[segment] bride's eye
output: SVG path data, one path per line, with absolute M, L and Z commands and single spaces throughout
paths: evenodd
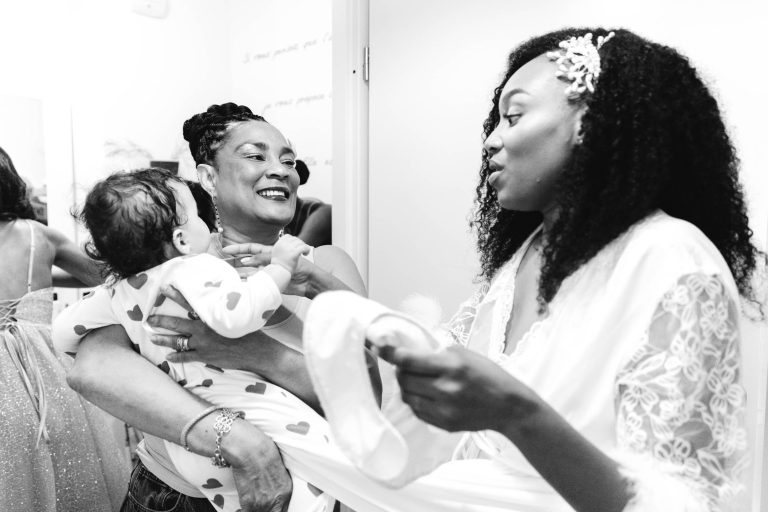
M 507 115 L 503 115 L 503 117 L 507 122 L 509 126 L 514 126 L 519 120 L 522 115 L 523 114 L 505 114 Z

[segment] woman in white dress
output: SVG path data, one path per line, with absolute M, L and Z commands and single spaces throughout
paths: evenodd
M 485 283 L 453 319 L 450 328 L 460 345 L 435 356 L 399 349 L 386 356 L 398 366 L 403 398 L 420 418 L 449 430 L 473 431 L 465 437 L 458 457 L 491 459 L 539 488 L 545 509 L 608 510 L 741 510 L 739 472 L 745 468 L 744 391 L 740 384 L 739 296 L 752 300 L 751 279 L 760 255 L 752 244 L 743 197 L 737 177 L 738 162 L 714 98 L 683 55 L 626 31 L 569 29 L 530 39 L 510 54 L 508 71 L 497 90 L 485 126 L 484 152 L 474 221 Z

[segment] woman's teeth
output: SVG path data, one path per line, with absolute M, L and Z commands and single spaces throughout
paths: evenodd
M 260 196 L 267 198 L 274 198 L 287 199 L 287 195 L 285 191 L 273 189 L 267 189 L 269 190 L 264 190 L 257 192 Z

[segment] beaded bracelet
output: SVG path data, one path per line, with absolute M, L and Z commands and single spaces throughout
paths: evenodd
M 182 430 L 180 436 L 180 443 L 187 451 L 191 450 L 187 442 L 188 435 L 191 429 L 201 420 L 208 415 L 214 411 L 224 409 L 220 406 L 210 406 L 196 416 L 185 425 Z
M 221 410 L 215 421 L 213 429 L 216 433 L 216 446 L 212 460 L 212 465 L 223 468 L 230 467 L 230 465 L 223 456 L 221 449 L 221 441 L 224 435 L 230 432 L 232 425 L 237 418 L 244 418 L 244 412 L 231 410 L 232 409 L 221 408 Z

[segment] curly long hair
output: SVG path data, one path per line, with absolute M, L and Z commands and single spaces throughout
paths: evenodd
M 5 221 L 17 219 L 36 219 L 33 207 L 30 201 L 26 184 L 17 172 L 13 163 L 9 155 L 0 146 L 0 221 Z
M 205 112 L 196 114 L 183 123 L 183 137 L 189 143 L 189 147 L 196 164 L 213 164 L 216 151 L 225 140 L 229 130 L 234 124 L 251 120 L 256 121 L 267 122 L 264 117 L 255 114 L 246 106 L 229 102 L 220 105 L 216 104 L 210 106 Z
M 85 244 L 86 253 L 92 258 L 102 263 L 104 277 L 117 280 L 129 277 L 167 261 L 165 249 L 173 237 L 173 230 L 185 220 L 180 218 L 175 194 L 171 184 L 185 184 L 182 180 L 167 170 L 156 168 L 145 168 L 127 172 L 118 172 L 97 183 L 86 196 L 85 204 L 79 214 L 79 219 L 91 233 L 91 240 Z
M 594 92 L 581 99 L 588 107 L 582 119 L 582 143 L 576 147 L 556 186 L 555 200 L 560 212 L 546 235 L 538 298 L 543 309 L 553 299 L 564 280 L 635 223 L 658 209 L 696 225 L 714 244 L 726 260 L 742 296 L 752 298 L 751 278 L 759 253 L 752 243 L 742 188 L 738 180 L 739 163 L 716 101 L 688 60 L 674 49 L 646 40 L 629 31 L 616 28 L 614 37 L 599 50 L 602 70 Z M 471 225 L 476 233 L 483 278 L 490 279 L 541 222 L 541 213 L 504 210 L 498 205 L 496 192 L 489 184 L 489 153 L 484 150 Z M 499 123 L 499 100 L 504 84 L 523 65 L 546 52 L 556 50 L 561 41 L 591 33 L 596 38 L 610 31 L 600 28 L 568 28 L 530 39 L 510 53 L 507 72 L 495 90 L 491 109 L 484 123 L 484 141 Z

